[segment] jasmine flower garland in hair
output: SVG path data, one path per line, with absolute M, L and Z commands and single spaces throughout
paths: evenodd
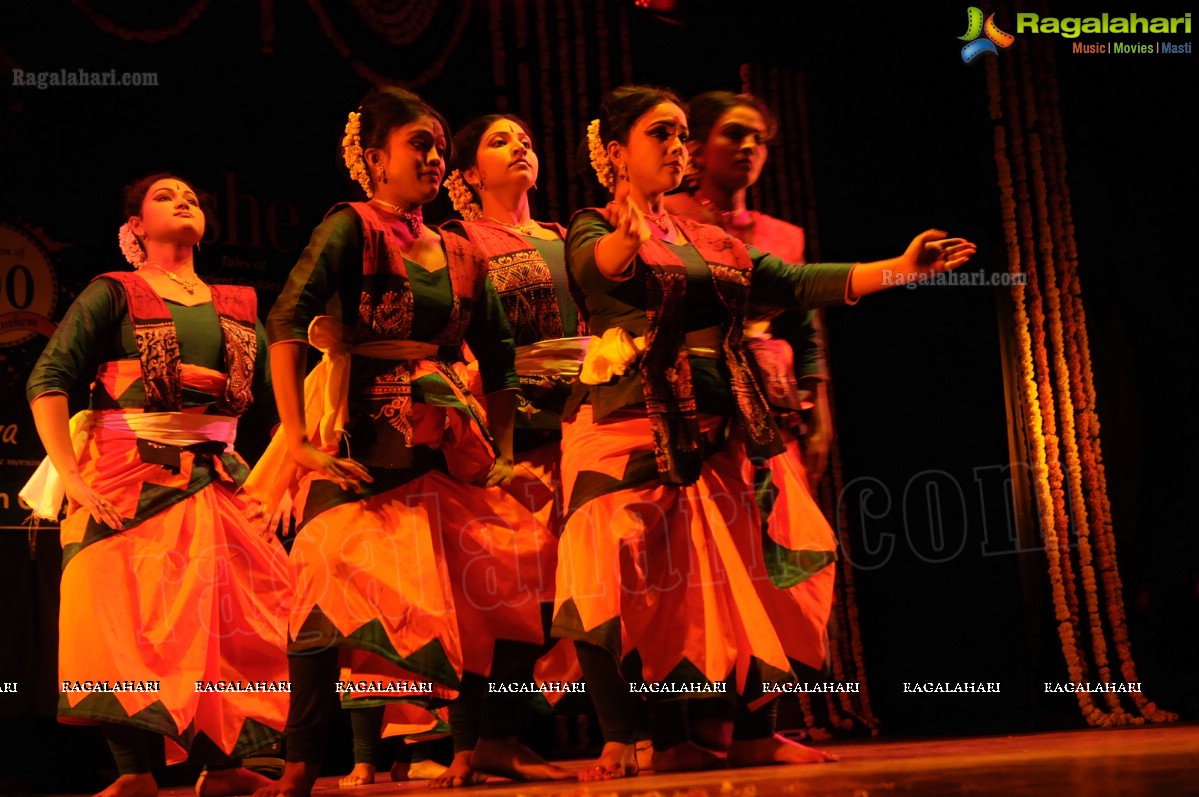
M 474 197 L 460 170 L 455 169 L 443 182 L 454 208 L 465 220 L 472 221 L 482 217 L 482 208 L 473 201 Z
M 135 268 L 139 268 L 146 264 L 146 256 L 143 247 L 127 223 L 120 227 L 118 239 L 120 248 L 126 260 Z
M 345 135 L 342 140 L 343 158 L 351 177 L 359 183 L 368 198 L 373 197 L 373 190 L 361 147 L 361 113 L 350 111 L 345 129 Z
M 599 181 L 609 192 L 614 192 L 615 181 L 611 162 L 600 136 L 600 119 L 594 119 L 587 128 L 587 138 L 591 163 Z

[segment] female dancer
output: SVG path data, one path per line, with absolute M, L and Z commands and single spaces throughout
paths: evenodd
M 753 364 L 788 451 L 765 461 L 754 476 L 768 537 L 773 540 L 789 538 L 808 554 L 802 568 L 794 568 L 788 573 L 755 572 L 755 582 L 776 626 L 788 629 L 783 641 L 793 665 L 822 671 L 826 652 L 826 629 L 833 598 L 835 536 L 809 490 L 806 477 L 819 478 L 831 438 L 831 416 L 827 402 L 823 331 L 816 311 L 799 314 L 795 354 L 788 342 L 771 336 L 771 317 L 778 312 L 763 308 L 750 308 L 751 319 L 744 328 L 747 354 Z M 746 191 L 758 180 L 767 157 L 767 144 L 775 132 L 774 122 L 764 103 L 756 97 L 717 91 L 699 95 L 688 102 L 691 192 L 668 195 L 664 205 L 676 216 L 718 226 L 741 241 L 793 263 L 803 263 L 804 230 L 766 214 L 746 209 Z M 774 733 L 776 701 L 753 712 L 738 710 L 727 761 L 733 766 L 811 762 L 818 753 Z M 691 713 L 692 728 L 713 724 L 702 722 L 703 710 Z M 779 530 L 783 522 L 795 529 L 790 533 Z M 811 423 L 801 423 L 801 409 L 810 410 L 803 419 Z
M 668 195 L 663 201 L 671 214 L 718 227 L 761 251 L 770 253 L 789 263 L 804 263 L 804 229 L 770 215 L 746 208 L 747 190 L 757 182 L 768 157 L 767 146 L 776 133 L 776 123 L 763 101 L 755 96 L 714 90 L 690 99 L 687 110 L 691 129 L 689 173 L 684 182 L 687 191 Z M 816 480 L 823 472 L 833 432 L 826 387 L 827 371 L 823 328 L 818 313 L 812 311 L 787 317 L 788 338 L 796 343 L 793 354 L 787 342 L 770 336 L 770 317 L 751 321 L 744 332 L 768 401 L 789 429 L 800 426 L 796 407 L 803 407 L 803 464 L 810 477 Z
M 517 344 L 516 364 L 521 386 L 516 417 L 514 478 L 507 491 L 528 508 L 557 536 L 561 523 L 560 460 L 561 412 L 582 359 L 585 330 L 569 293 L 564 254 L 564 227 L 531 219 L 528 192 L 535 187 L 540 165 L 527 124 L 513 115 L 487 115 L 468 123 L 454 139 L 455 168 L 446 182 L 455 206 L 465 221 L 448 223 L 445 228 L 467 236 L 486 257 L 490 277 L 497 290 Z M 520 694 L 493 694 L 481 699 L 474 718 L 451 712 L 454 726 L 477 725 L 478 737 L 470 763 L 473 769 L 527 779 L 558 779 L 570 776 L 518 743 L 515 722 L 522 702 Z M 494 679 L 515 682 L 573 681 L 579 676 L 572 646 L 566 642 L 541 659 L 534 679 L 535 664 L 545 648 L 507 645 L 497 649 Z M 548 628 L 553 569 L 546 571 L 545 614 Z
M 56 519 L 64 492 L 70 503 L 60 531 L 64 552 L 60 625 L 61 722 L 100 725 L 116 761 L 120 776 L 101 797 L 151 797 L 157 793 L 150 750 L 157 734 L 166 739 L 168 763 L 180 760 L 188 749 L 208 764 L 196 791 L 202 795 L 245 793 L 270 781 L 237 766 L 238 758 L 278 738 L 286 712 L 285 615 L 291 599 L 285 553 L 278 541 L 250 522 L 262 509 L 237 492 L 249 469 L 233 449 L 238 418 L 268 386 L 265 345 L 252 289 L 206 284 L 196 275 L 192 253 L 204 233 L 205 219 L 191 185 L 172 174 L 155 174 L 127 187 L 120 247 L 136 271 L 106 273 L 94 279 L 69 308 L 31 374 L 27 391 L 37 429 L 56 473 L 38 494 L 25 493 L 39 516 Z M 68 423 L 68 394 L 77 386 L 91 384 L 90 410 Z M 225 684 L 254 684 L 254 692 L 228 691 Z M 115 691 L 85 686 L 106 681 Z
M 259 794 L 308 795 L 317 774 L 337 677 L 337 645 L 365 653 L 450 698 L 461 686 L 464 672 L 488 673 L 495 638 L 538 644 L 543 640 L 537 588 L 544 556 L 552 556 L 552 539 L 528 511 L 501 490 L 487 490 L 512 479 L 512 427 L 517 387 L 511 334 L 480 254 L 466 239 L 424 226 L 420 208 L 437 194 L 443 176 L 448 130 L 440 115 L 412 93 L 390 87 L 370 91 L 347 125 L 343 148 L 346 164 L 372 200 L 335 208 L 317 229 L 267 320 L 282 435 L 259 463 L 264 483 L 274 478 L 282 445 L 300 470 L 294 505 L 299 531 L 290 556 L 297 596 L 290 623 L 292 700 L 288 721 L 288 762 L 281 782 Z M 464 340 L 478 358 L 483 388 L 487 393 L 487 420 L 453 368 Z M 310 343 L 325 352 L 324 359 L 302 387 L 305 352 Z
M 637 654 L 650 698 L 709 697 L 730 687 L 754 707 L 768 701 L 759 684 L 792 678 L 786 650 L 749 568 L 763 559 L 760 519 L 752 492 L 749 458 L 777 456 L 785 447 L 739 344 L 749 303 L 799 309 L 846 303 L 884 288 L 884 271 L 904 275 L 957 267 L 975 251 L 973 245 L 934 230 L 920 234 L 900 257 L 868 264 L 794 266 L 751 249 L 718 229 L 673 217 L 663 209 L 663 195 L 680 184 L 687 161 L 687 117 L 673 93 L 645 87 L 625 87 L 610 94 L 589 130 L 592 161 L 601 180 L 616 196 L 606 208 L 580 211 L 572 221 L 567 241 L 568 266 L 584 299 L 582 310 L 595 335 L 565 417 L 562 467 L 568 516 L 560 542 L 554 633 L 593 644 L 619 660 Z M 658 728 L 654 742 L 664 768 L 702 768 L 709 761 L 687 742 Z M 785 539 L 773 542 L 772 559 L 784 568 L 802 560 L 802 551 Z M 613 751 L 609 761 L 614 775 L 628 773 Z M 588 681 L 597 708 L 607 699 Z

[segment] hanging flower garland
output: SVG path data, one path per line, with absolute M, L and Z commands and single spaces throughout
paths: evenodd
M 1015 329 L 1022 373 L 1020 381 L 1030 445 L 1034 494 L 1045 545 L 1059 635 L 1071 680 L 1081 683 L 1092 665 L 1101 681 L 1112 682 L 1105 618 L 1125 682 L 1138 682 L 1129 644 L 1108 498 L 1100 449 L 1093 376 L 1077 269 L 1078 262 L 1068 187 L 1053 55 L 1048 47 L 1031 43 L 1014 58 L 1004 60 L 1001 80 L 997 58 L 985 61 L 990 116 L 995 123 L 995 159 L 1010 273 L 1026 275 L 1027 285 L 1012 283 Z M 1126 711 L 1117 693 L 1103 692 L 1106 711 L 1097 706 L 1088 692 L 1074 693 L 1088 724 L 1108 726 L 1177 719 L 1137 693 L 1128 693 L 1141 716 Z M 1071 555 L 1071 527 L 1077 536 L 1078 577 L 1084 593 L 1080 607 Z M 1079 637 L 1084 629 L 1090 634 L 1090 662 L 1085 658 Z M 1079 621 L 1082 607 L 1086 612 L 1085 626 Z M 1028 53 L 1040 59 L 1034 68 Z M 1018 89 L 1015 75 L 1018 67 L 1021 79 Z
M 353 7 L 359 16 L 370 29 L 390 46 L 397 47 L 408 45 L 420 38 L 436 14 L 439 3 L 434 0 L 401 0 L 397 2 L 380 2 L 376 0 L 350 0 Z M 395 10 L 379 7 L 386 6 Z
M 73 6 L 87 17 L 98 28 L 102 31 L 126 41 L 139 41 L 147 43 L 157 43 L 178 35 L 192 25 L 206 10 L 209 0 L 198 0 L 172 24 L 162 28 L 138 30 L 125 27 L 94 10 L 85 0 L 71 0 Z
M 1029 212 L 1035 212 L 1037 225 L 1035 243 L 1044 283 L 1044 305 L 1048 311 L 1041 323 L 1047 324 L 1052 350 L 1052 376 L 1048 351 L 1043 355 L 1045 383 L 1052 378 L 1052 387 L 1044 394 L 1057 399 L 1061 434 L 1055 443 L 1063 449 L 1069 488 L 1068 492 L 1064 489 L 1061 468 L 1062 451 L 1053 451 L 1056 520 L 1064 525 L 1068 536 L 1072 519 L 1078 551 L 1079 564 L 1094 664 L 1101 682 L 1111 681 L 1087 524 L 1087 514 L 1083 498 L 1068 367 L 1065 357 L 1060 295 L 1057 283 L 1054 244 L 1055 240 L 1050 222 L 1049 193 L 1046 187 L 1036 96 L 1031 80 L 1032 70 L 1029 61 L 1029 48 L 1022 48 L 1017 54 L 1021 77 L 1024 127 L 1029 130 L 1027 142 L 1029 173 L 1032 190 Z M 1105 692 L 1102 699 L 1117 720 L 1123 720 L 1118 694 Z M 1068 494 L 1072 513 L 1066 512 L 1064 503 Z M 1038 353 L 1046 348 L 1042 338 Z M 1072 618 L 1078 622 L 1077 613 Z
M 1022 376 L 1020 384 L 1026 412 L 1026 419 L 1031 445 L 1033 487 L 1048 561 L 1055 617 L 1069 676 L 1073 682 L 1083 682 L 1083 673 L 1074 638 L 1061 564 L 1061 552 L 1057 537 L 1043 426 L 1033 354 L 1033 343 L 1026 305 L 1025 284 L 1014 278 L 1011 283 L 1015 317 L 1015 329 L 1020 356 Z M 1023 274 L 1012 163 L 1007 159 L 1008 137 L 1000 101 L 1004 94 L 1001 90 L 998 64 L 995 59 L 985 59 L 989 100 L 989 114 L 994 122 L 995 156 L 1005 242 L 1008 254 L 1008 272 L 1014 276 Z M 1075 693 L 1088 722 L 1089 694 Z M 1019 136 L 1019 125 L 1013 124 L 1015 138 Z
M 470 18 L 472 0 L 463 0 L 462 7 L 455 10 L 456 15 L 453 29 L 445 41 L 441 50 L 425 69 L 413 77 L 400 79 L 380 73 L 353 56 L 353 50 L 337 31 L 320 0 L 307 0 L 309 6 L 315 15 L 322 30 L 340 56 L 349 61 L 352 68 L 363 78 L 375 85 L 400 85 L 411 88 L 422 86 L 440 74 L 460 41 L 467 22 Z
M 1078 260 L 1066 172 L 1066 157 L 1058 100 L 1058 85 L 1052 48 L 1039 48 L 1044 60 L 1040 73 L 1050 75 L 1046 85 L 1044 118 L 1050 152 L 1047 166 L 1053 177 L 1056 216 L 1053 232 L 1065 257 L 1066 271 L 1062 280 L 1062 289 L 1070 384 L 1074 396 L 1079 397 L 1079 493 L 1085 495 L 1106 598 L 1105 609 L 1124 680 L 1128 683 L 1139 683 L 1131 652 L 1122 597 L 1123 588 L 1115 558 L 1115 541 L 1100 447 L 1099 429 L 1089 345 L 1077 269 Z M 1152 722 L 1174 721 L 1178 715 L 1160 709 L 1139 692 L 1128 693 L 1142 715 Z M 1130 721 L 1140 723 L 1140 717 Z

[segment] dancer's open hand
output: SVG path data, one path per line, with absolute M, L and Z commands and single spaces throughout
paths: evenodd
M 496 460 L 484 481 L 484 486 L 488 487 L 499 486 L 506 486 L 511 483 L 514 477 L 514 466 L 512 460 L 500 455 Z
M 319 472 L 345 490 L 362 493 L 362 482 L 370 483 L 374 480 L 364 466 L 349 458 L 336 458 L 318 449 L 310 441 L 306 441 L 290 450 L 290 454 L 297 463 L 306 468 Z
M 113 504 L 101 494 L 93 489 L 80 477 L 76 476 L 64 479 L 64 489 L 71 503 L 82 507 L 88 510 L 95 521 L 116 530 L 122 530 L 124 526 L 124 520 Z
M 955 269 L 966 263 L 976 252 L 976 245 L 962 238 L 948 238 L 946 231 L 936 230 L 926 230 L 914 238 L 905 251 L 903 259 L 913 266 L 928 270 L 933 273 L 939 273 Z

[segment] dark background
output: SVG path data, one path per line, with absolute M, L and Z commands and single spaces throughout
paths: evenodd
M 353 61 L 396 78 L 420 78 L 415 88 L 456 124 L 499 107 L 523 110 L 541 139 L 543 181 L 552 162 L 557 189 L 543 192 L 539 216 L 566 222 L 571 208 L 599 198 L 572 177 L 574 149 L 604 87 L 634 80 L 672 86 L 684 97 L 710 88 L 740 89 L 739 64 L 778 66 L 805 72 L 821 259 L 868 260 L 898 254 L 916 232 L 936 226 L 980 244 L 973 270 L 1006 270 L 982 62 L 963 65 L 959 53 L 967 3 L 678 2 L 673 14 L 656 15 L 628 3 L 437 2 L 423 35 L 404 47 L 389 47 L 360 25 L 349 5 L 318 4 L 353 55 L 340 54 L 309 3 L 211 3 L 189 27 L 158 43 L 126 41 L 92 23 L 80 8 L 92 8 L 128 28 L 163 28 L 184 14 L 188 2 L 5 5 L 0 11 L 0 67 L 33 70 L 157 71 L 158 88 L 28 88 L 0 76 L 0 220 L 35 230 L 51 245 L 60 291 L 58 314 L 93 274 L 124 266 L 116 245 L 120 185 L 163 166 L 180 169 L 215 195 L 200 267 L 213 277 L 256 283 L 264 311 L 311 230 L 332 203 L 353 196 L 337 151 L 346 115 L 369 86 Z M 827 314 L 847 499 L 852 545 L 870 696 L 885 733 L 986 733 L 1082 726 L 1073 697 L 1043 695 L 1040 682 L 1067 679 L 1048 598 L 1045 558 L 1035 550 L 1019 553 L 1000 469 L 1009 463 L 997 310 L 1003 288 L 931 287 L 894 291 Z M 1192 719 L 1199 705 L 1191 643 L 1199 629 L 1199 546 L 1192 497 L 1196 481 L 1194 215 L 1195 149 L 1185 123 L 1195 106 L 1195 56 L 1074 55 L 1062 38 L 1056 45 L 1080 271 L 1095 369 L 1106 468 L 1134 656 L 1147 697 Z M 83 744 L 80 730 L 53 730 L 55 538 L 43 531 L 38 562 L 30 562 L 24 532 L 0 530 L 0 680 L 21 682 L 20 694 L 0 696 L 0 719 L 23 764 Z M 1 426 L 18 425 L 21 451 L 41 456 L 20 390 L 40 343 L 0 349 Z M 1000 695 L 934 697 L 902 693 L 906 681 L 1002 682 Z M 1157 1 L 1135 8 L 1142 16 L 1173 16 L 1190 9 Z M 1095 14 L 1094 4 L 1056 3 L 1050 13 L 1060 16 Z M 7 469 L 3 488 L 14 500 L 20 474 Z M 571 120 L 546 114 L 565 103 L 579 113 Z M 426 214 L 434 222 L 449 209 L 442 198 Z M 496 41 L 503 41 L 502 75 L 493 67 Z M 3 523 L 18 525 L 24 515 L 13 507 Z M 1116 15 L 1132 9 L 1113 2 L 1102 9 Z

